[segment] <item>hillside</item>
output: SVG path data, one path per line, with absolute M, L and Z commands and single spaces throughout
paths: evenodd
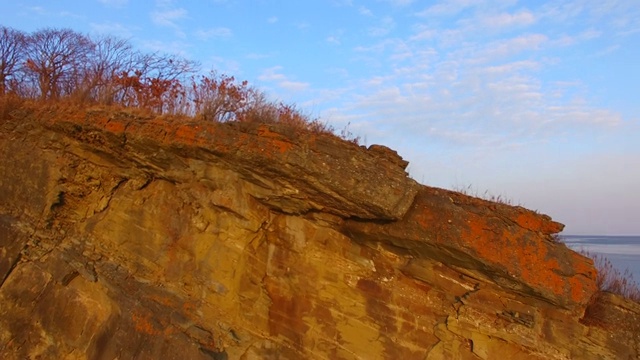
M 640 357 L 640 305 L 612 294 L 597 292 L 593 262 L 553 239 L 564 226 L 537 212 L 418 184 L 406 175 L 406 163 L 396 152 L 381 145 L 360 146 L 327 133 L 309 131 L 296 126 L 250 122 L 196 122 L 105 108 L 30 107 L 25 105 L 0 118 L 0 358 L 5 359 L 606 359 L 634 359 Z

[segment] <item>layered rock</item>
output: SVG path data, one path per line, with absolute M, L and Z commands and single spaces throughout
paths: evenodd
M 42 358 L 79 359 L 505 359 L 629 359 L 638 357 L 640 306 L 614 295 L 596 293 L 593 263 L 551 238 L 563 227 L 549 218 L 522 208 L 484 201 L 445 190 L 420 185 L 406 176 L 406 163 L 390 149 L 376 145 L 367 149 L 331 136 L 273 125 L 190 123 L 167 119 L 141 118 L 124 112 L 88 111 L 38 111 L 26 109 L 1 122 L 0 145 L 0 324 L 0 357 L 4 359 Z

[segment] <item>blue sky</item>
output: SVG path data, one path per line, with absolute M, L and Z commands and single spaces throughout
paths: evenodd
M 424 184 L 447 188 L 471 187 L 471 193 L 496 195 L 547 214 L 566 225 L 565 234 L 640 234 L 640 5 L 637 0 L 564 0 L 542 1 L 489 0 L 414 1 L 410 0 L 335 0 L 279 1 L 203 0 L 193 1 L 149 0 L 19 1 L 3 1 L 0 7 L 0 24 L 29 32 L 45 27 L 65 27 L 93 35 L 108 33 L 129 39 L 139 50 L 175 53 L 200 62 L 204 71 L 212 69 L 246 80 L 269 93 L 273 98 L 296 104 L 304 111 L 361 137 L 365 145 L 380 143 L 395 149 L 408 161 L 411 176 Z

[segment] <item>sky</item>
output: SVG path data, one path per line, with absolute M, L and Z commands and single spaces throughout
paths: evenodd
M 361 138 L 362 145 L 381 144 L 391 147 L 409 162 L 410 176 L 423 184 L 501 198 L 548 215 L 567 226 L 563 234 L 640 235 L 640 3 L 636 0 L 552 0 L 548 1 L 478 0 L 422 1 L 414 0 L 286 0 L 278 1 L 256 0 L 97 0 L 59 1 L 0 0 L 0 24 L 28 32 L 48 27 L 67 28 L 90 35 L 110 34 L 127 39 L 139 50 L 177 54 L 200 63 L 203 73 L 212 70 L 246 81 L 278 100 L 293 104 L 306 113 Z

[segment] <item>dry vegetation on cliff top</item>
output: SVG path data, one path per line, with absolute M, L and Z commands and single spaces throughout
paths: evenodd
M 346 128 L 338 133 L 333 127 L 300 111 L 295 106 L 268 100 L 266 95 L 246 82 L 212 71 L 205 75 L 200 74 L 197 64 L 179 56 L 154 53 L 143 53 L 135 50 L 128 41 L 109 36 L 94 38 L 66 29 L 45 29 L 29 34 L 8 27 L 0 27 L 0 116 L 3 120 L 21 108 L 51 109 L 63 107 L 83 110 L 98 106 L 116 111 L 126 110 L 149 117 L 162 116 L 193 121 L 228 122 L 232 121 L 280 124 L 315 133 L 335 135 L 357 144 L 359 140 Z M 620 273 L 607 259 L 595 256 L 594 260 L 599 272 L 598 285 L 601 291 L 617 293 L 635 301 L 640 301 L 640 290 L 628 272 Z M 486 200 L 512 205 L 510 201 L 499 195 Z M 469 187 L 456 190 L 468 195 Z
M 134 49 L 128 41 L 112 37 L 92 38 L 69 29 L 45 29 L 29 34 L 7 27 L 0 27 L 0 115 L 7 116 L 15 109 L 28 103 L 32 106 L 46 107 L 55 104 L 76 107 L 103 107 L 134 109 L 157 116 L 170 116 L 192 120 L 223 122 L 235 121 L 279 124 L 316 133 L 336 135 L 355 144 L 359 141 L 346 128 L 338 133 L 333 127 L 304 113 L 292 105 L 269 100 L 264 93 L 249 85 L 247 81 L 238 81 L 233 77 L 211 71 L 204 75 L 200 73 L 198 64 L 178 56 L 155 53 L 143 53 Z

